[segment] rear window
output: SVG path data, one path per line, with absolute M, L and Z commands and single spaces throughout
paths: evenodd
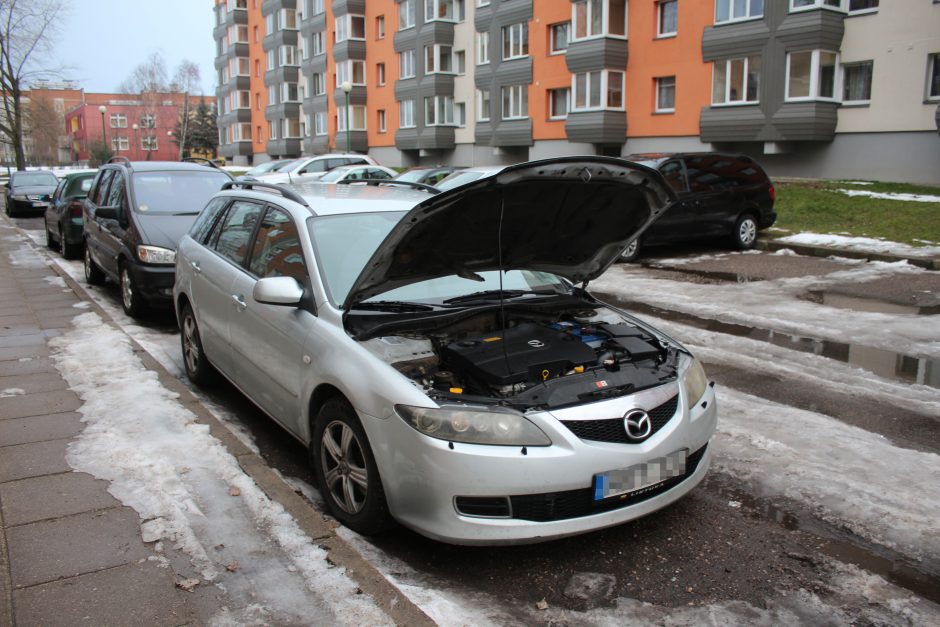
M 699 155 L 686 159 L 688 180 L 691 191 L 698 192 L 718 191 L 743 187 L 751 187 L 766 183 L 766 177 L 762 171 L 753 161 L 743 158 L 730 157 L 725 155 Z
M 228 176 L 221 172 L 209 171 L 159 171 L 155 172 L 135 172 L 133 176 L 134 192 L 136 200 L 136 210 L 149 214 L 197 214 L 214 194 L 219 191 L 224 183 L 230 180 Z
M 13 181 L 15 186 L 57 186 L 58 180 L 52 173 L 46 172 L 21 172 L 14 174 Z

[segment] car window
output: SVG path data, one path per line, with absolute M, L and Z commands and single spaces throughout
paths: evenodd
M 661 166 L 659 170 L 670 186 L 677 192 L 682 193 L 687 191 L 687 187 L 682 165 L 679 161 L 668 161 Z
M 98 181 L 93 195 L 92 202 L 97 206 L 104 206 L 106 203 L 109 183 L 115 172 L 113 169 L 102 170 L 99 176 Z
M 455 172 L 444 178 L 437 187 L 442 191 L 454 188 L 476 180 L 484 175 L 484 173 L 480 171 L 467 170 Z
M 12 179 L 15 186 L 53 186 L 58 184 L 58 180 L 55 175 L 49 172 L 17 172 Z
M 720 190 L 723 186 L 723 179 L 719 174 L 712 170 L 713 157 L 708 155 L 688 157 L 686 161 L 688 182 L 690 191 L 694 193 L 706 193 Z
M 368 165 L 369 162 L 365 159 L 360 157 L 352 157 L 350 158 L 345 158 L 344 161 L 346 164 L 353 165 Z
M 247 254 L 250 239 L 261 213 L 263 206 L 254 202 L 238 200 L 234 202 L 227 213 L 221 228 L 217 230 L 211 246 L 221 255 L 238 265 L 242 265 Z
M 259 226 L 250 261 L 249 270 L 260 278 L 284 276 L 292 277 L 302 285 L 306 282 L 307 274 L 297 228 L 288 214 L 279 209 L 269 208 Z
M 134 193 L 136 200 L 136 210 L 150 214 L 167 214 L 196 213 L 219 191 L 224 183 L 230 180 L 225 173 L 206 169 L 206 171 L 169 171 L 135 172 L 133 176 Z
M 111 207 L 121 207 L 126 209 L 127 205 L 125 190 L 125 179 L 120 173 L 116 173 L 111 183 L 108 194 L 106 206 Z
M 217 220 L 230 199 L 226 197 L 219 197 L 211 200 L 197 218 L 190 230 L 189 235 L 196 241 L 200 243 L 205 243 Z
M 57 200 L 62 197 L 62 192 L 67 183 L 67 180 L 62 180 L 56 188 L 53 194 L 53 198 Z
M 424 182 L 429 185 L 433 186 L 448 176 L 450 172 L 445 170 L 431 175 Z
M 337 167 L 353 163 L 353 161 L 348 159 L 342 158 L 331 158 L 326 160 L 326 169 L 331 170 Z
M 77 197 L 86 196 L 91 188 L 93 177 L 89 176 L 87 177 L 73 178 L 68 183 L 68 189 L 62 193 L 69 197 Z
M 367 172 L 368 172 L 368 178 L 373 179 L 384 180 L 392 178 L 392 176 L 383 170 L 376 168 L 369 168 Z
M 314 173 L 323 172 L 327 170 L 327 160 L 320 159 L 312 162 L 303 168 L 298 174 L 310 173 Z
M 333 170 L 322 176 L 319 180 L 322 182 L 327 183 L 336 182 L 343 179 L 348 174 L 349 174 L 347 170 Z M 347 178 L 353 178 L 351 175 Z

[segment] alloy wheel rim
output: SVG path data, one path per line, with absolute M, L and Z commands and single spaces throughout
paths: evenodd
M 325 480 L 325 486 L 336 505 L 346 514 L 357 514 L 363 509 L 368 491 L 368 473 L 361 443 L 353 430 L 346 424 L 340 421 L 333 421 L 324 429 L 320 445 L 320 458 Z
M 91 276 L 91 261 L 90 252 L 86 247 L 84 258 L 84 268 L 86 280 L 89 280 Z
M 131 309 L 133 304 L 133 290 L 128 270 L 126 268 L 121 271 L 121 289 L 123 302 L 126 309 Z
M 634 255 L 638 246 L 638 242 L 635 240 L 628 245 L 622 254 L 623 257 L 630 257 Z
M 191 315 L 184 318 L 183 327 L 183 345 L 185 362 L 190 374 L 195 372 L 199 363 L 199 357 L 196 338 L 196 325 Z
M 741 224 L 739 232 L 741 242 L 747 245 L 751 244 L 756 238 L 756 230 L 757 232 L 756 224 L 751 219 L 746 219 Z

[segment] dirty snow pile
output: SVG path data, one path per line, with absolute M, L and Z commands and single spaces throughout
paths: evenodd
M 813 246 L 818 246 L 860 252 L 867 252 L 898 255 L 905 257 L 927 257 L 940 256 L 940 246 L 923 246 L 917 247 L 902 243 L 879 239 L 864 237 L 855 237 L 832 234 L 799 233 L 777 238 L 774 240 L 779 243 Z
M 919 202 L 940 203 L 940 196 L 905 193 L 883 192 L 875 192 L 863 190 L 840 189 L 835 190 L 841 193 L 853 197 L 861 196 L 879 199 L 913 202 Z
M 279 504 L 272 502 L 241 469 L 235 459 L 177 399 L 177 395 L 160 385 L 156 373 L 143 368 L 127 336 L 102 321 L 96 313 L 77 315 L 72 329 L 49 342 L 57 368 L 85 403 L 80 410 L 87 428 L 69 447 L 68 460 L 73 468 L 110 482 L 109 492 L 141 515 L 143 540 L 154 543 L 159 559 L 165 542 L 186 553 L 203 585 L 215 585 L 226 594 L 227 610 L 215 622 L 286 624 L 389 624 L 389 618 L 365 595 L 356 595 L 356 583 L 326 561 L 326 553 L 311 542 Z

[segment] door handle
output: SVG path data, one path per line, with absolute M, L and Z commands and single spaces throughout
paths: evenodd
M 193 270 L 196 274 L 201 274 L 201 269 L 200 265 L 198 261 L 191 261 L 190 264 Z
M 232 295 L 231 297 L 236 307 L 239 311 L 243 311 L 247 308 L 247 304 L 245 300 L 243 295 L 237 294 L 239 295 Z

